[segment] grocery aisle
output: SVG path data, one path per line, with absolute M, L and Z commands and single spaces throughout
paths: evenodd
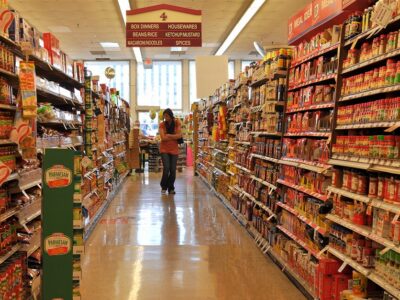
M 175 196 L 161 196 L 158 182 L 160 174 L 148 174 L 129 177 L 88 241 L 83 262 L 83 278 L 82 293 L 83 299 L 109 300 L 114 299 L 230 299 L 305 299 L 302 295 L 273 262 L 263 256 L 255 246 L 254 242 L 228 212 L 226 208 L 211 194 L 199 178 L 192 177 L 192 169 L 178 175 Z

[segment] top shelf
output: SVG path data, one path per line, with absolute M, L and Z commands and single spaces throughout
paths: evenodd
M 377 34 L 381 32 L 380 29 L 378 32 L 376 27 L 374 27 L 369 30 L 358 35 L 348 40 L 344 43 L 344 46 L 349 46 L 353 44 L 353 43 L 357 43 L 360 40 L 365 39 L 363 38 L 373 37 Z M 399 15 L 390 22 L 389 22 L 388 26 L 389 28 L 392 24 L 393 25 L 399 21 L 400 21 L 400 15 Z M 373 34 L 375 30 L 376 32 L 377 33 Z
M 79 89 L 85 86 L 81 83 L 75 79 L 68 75 L 62 71 L 54 67 L 50 64 L 44 61 L 40 58 L 34 55 L 30 55 L 29 59 L 35 63 L 37 74 L 51 80 L 56 81 L 62 85 L 69 88 L 75 88 Z M 17 56 L 21 58 L 25 58 L 19 45 L 10 39 L 0 35 L 0 42 L 8 46 L 10 51 L 14 53 Z
M 300 65 L 313 59 L 323 55 L 334 51 L 338 49 L 339 45 L 339 43 L 335 43 L 335 44 L 330 46 L 323 49 L 320 49 L 309 54 L 305 56 L 299 60 L 295 62 L 294 61 L 291 67 L 290 66 L 291 69 L 295 68 Z
M 30 55 L 29 59 L 35 62 L 36 70 L 36 71 L 38 75 L 57 82 L 69 88 L 73 88 L 80 89 L 84 87 L 84 85 L 75 79 L 68 75 L 62 71 L 54 67 L 50 64 L 46 62 L 34 55 Z

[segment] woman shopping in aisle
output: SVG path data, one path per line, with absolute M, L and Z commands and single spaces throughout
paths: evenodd
M 172 110 L 168 108 L 163 113 L 163 122 L 159 125 L 159 130 L 161 138 L 160 151 L 162 159 L 163 167 L 163 172 L 161 182 L 160 184 L 162 189 L 160 193 L 164 194 L 168 191 L 169 194 L 175 194 L 175 190 L 174 185 L 176 177 L 176 172 L 178 156 L 179 153 L 178 144 L 179 143 L 183 142 L 182 138 L 180 121 L 174 118 Z

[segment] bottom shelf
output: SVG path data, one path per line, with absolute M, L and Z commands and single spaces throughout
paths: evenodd
M 129 172 L 129 171 L 121 175 L 120 181 L 114 189 L 109 195 L 102 205 L 98 210 L 96 214 L 92 219 L 90 223 L 86 229 L 84 235 L 84 241 L 86 241 L 89 237 L 93 230 L 104 213 L 120 189 L 120 188 L 127 176 Z
M 400 290 L 396 289 L 395 287 L 391 285 L 382 278 L 372 269 L 368 269 L 362 266 L 358 263 L 353 260 L 349 257 L 337 250 L 331 247 L 328 247 L 327 251 L 345 263 L 350 266 L 357 271 L 362 274 L 370 280 L 372 281 L 390 294 L 398 299 L 400 299 Z
M 237 210 L 235 210 L 226 198 L 215 190 L 210 184 L 201 174 L 197 173 L 200 178 L 232 214 L 241 225 L 246 229 L 248 233 L 256 242 L 256 244 L 264 254 L 269 256 L 282 270 L 305 295 L 310 299 L 317 299 L 311 289 L 307 284 L 301 277 L 297 275 L 295 271 L 291 269 L 291 267 L 285 263 L 281 257 L 273 251 L 271 246 L 261 235 Z

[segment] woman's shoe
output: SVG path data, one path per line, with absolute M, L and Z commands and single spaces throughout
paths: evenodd
M 176 194 L 175 190 L 171 190 L 170 189 L 169 194 L 174 194 L 172 195 Z
M 162 189 L 161 192 L 162 195 L 166 195 L 167 194 L 167 190 Z

